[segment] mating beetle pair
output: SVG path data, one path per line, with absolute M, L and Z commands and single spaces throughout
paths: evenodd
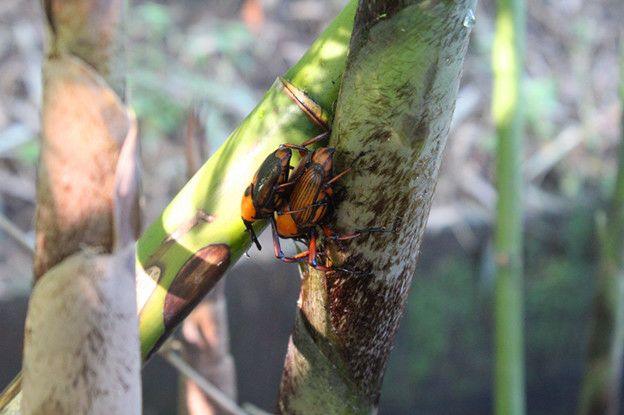
M 275 257 L 285 262 L 307 262 L 312 266 L 322 271 L 328 271 L 335 268 L 323 266 L 317 263 L 317 236 L 316 227 L 320 225 L 326 237 L 336 240 L 347 240 L 358 236 L 365 232 L 383 231 L 382 229 L 374 228 L 357 231 L 351 234 L 339 235 L 325 224 L 332 203 L 333 187 L 337 180 L 350 171 L 346 170 L 337 175 L 333 175 L 333 156 L 335 149 L 330 147 L 321 147 L 313 151 L 306 147 L 327 137 L 328 133 L 324 133 L 305 142 L 301 145 L 283 144 L 266 158 L 256 173 L 251 183 L 245 190 L 241 205 L 241 216 L 244 224 L 256 246 L 262 249 L 251 225 L 255 221 L 261 219 L 269 219 L 271 224 Z M 305 241 L 308 242 L 308 249 L 292 257 L 285 256 L 281 249 L 279 237 Z M 297 150 L 303 158 L 290 175 L 292 150 Z

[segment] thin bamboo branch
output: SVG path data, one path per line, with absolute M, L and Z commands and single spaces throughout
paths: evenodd
M 497 0 L 496 31 L 492 55 L 494 82 L 492 106 L 497 135 L 496 172 L 496 184 L 498 195 L 496 216 L 495 247 L 496 274 L 494 304 L 495 326 L 495 413 L 499 415 L 520 415 L 525 413 L 524 366 L 522 255 L 522 177 L 521 173 L 523 122 L 521 87 L 523 68 L 525 13 L 523 0 Z
M 0 396 L 0 412 L 3 415 L 21 415 L 21 388 L 22 376 L 20 372 L 11 382 L 2 393 Z
M 600 240 L 600 264 L 597 279 L 597 288 L 593 304 L 592 331 L 590 336 L 587 359 L 579 403 L 579 415 L 618 415 L 620 406 L 620 394 L 624 348 L 624 111 L 621 111 L 620 134 L 616 179 L 609 208 L 605 217 L 598 223 Z M 619 90 L 620 102 L 624 103 L 624 31 L 620 36 L 620 85 Z
M 243 410 L 244 410 L 250 415 L 271 415 L 271 413 L 264 410 L 250 403 L 246 402 L 242 405 Z
M 182 348 L 181 352 L 184 359 L 208 380 L 226 395 L 233 399 L 237 397 L 236 376 L 234 359 L 230 352 L 230 343 L 225 292 L 225 280 L 221 280 L 182 323 L 182 329 L 177 332 Z M 215 414 L 221 413 L 215 406 L 211 396 L 203 394 L 200 388 L 190 379 L 182 379 L 179 388 L 179 412 L 183 414 L 196 415 L 208 413 Z
M 183 359 L 176 352 L 170 348 L 165 348 L 160 353 L 168 362 L 185 376 L 197 384 L 206 395 L 223 410 L 232 415 L 249 415 L 246 411 L 241 408 L 228 396 L 210 382 Z

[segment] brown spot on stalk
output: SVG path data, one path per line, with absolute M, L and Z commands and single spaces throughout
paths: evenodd
M 211 244 L 199 250 L 184 264 L 175 277 L 164 300 L 163 318 L 165 330 L 149 354 L 155 352 L 177 325 L 182 321 L 223 276 L 229 265 L 230 259 L 230 247 L 225 244 Z

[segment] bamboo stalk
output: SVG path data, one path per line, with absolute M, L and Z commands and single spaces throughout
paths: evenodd
M 383 374 L 414 271 L 455 103 L 463 61 L 472 25 L 473 1 L 465 0 L 449 2 L 364 0 L 359 3 L 348 60 L 337 105 L 330 143 L 335 149 L 335 171 L 339 172 L 350 166 L 352 170 L 340 180 L 346 194 L 336 208 L 336 230 L 346 233 L 368 227 L 384 227 L 391 232 L 369 234 L 344 244 L 325 243 L 324 250 L 328 252 L 333 264 L 354 272 L 331 271 L 326 273 L 305 267 L 295 325 L 289 344 L 281 384 L 278 411 L 285 414 L 376 414 Z
M 523 67 L 525 13 L 523 0 L 497 0 L 496 31 L 492 55 L 494 82 L 492 105 L 493 115 L 497 133 L 496 174 L 496 184 L 498 195 L 495 236 L 496 274 L 494 306 L 495 322 L 495 413 L 501 415 L 520 415 L 525 413 L 524 366 L 522 255 L 522 180 L 521 171 L 523 124 L 521 87 Z
M 579 415 L 618 415 L 620 406 L 620 390 L 624 349 L 624 110 L 620 115 L 620 137 L 615 185 L 606 217 L 598 223 L 600 240 L 600 264 L 597 279 L 597 289 L 593 304 L 592 331 L 590 336 L 586 366 L 581 391 L 579 410 Z M 624 103 L 624 34 L 620 35 L 620 84 L 619 88 L 620 102 Z
M 36 228 L 37 241 L 34 262 L 35 285 L 30 298 L 25 330 L 21 410 L 23 414 L 115 413 L 138 414 L 141 409 L 140 357 L 133 273 L 128 260 L 134 256 L 133 241 L 131 228 L 115 220 L 139 215 L 136 191 L 136 130 L 123 101 L 125 75 L 117 63 L 124 61 L 122 50 L 124 4 L 122 0 L 107 1 L 91 0 L 44 0 L 43 4 L 50 34 L 43 70 L 42 147 L 38 173 Z M 127 249 L 112 254 L 116 233 Z
M 122 45 L 123 0 L 103 2 L 99 0 L 45 0 L 43 3 L 49 36 L 43 71 L 42 140 L 37 187 L 36 232 L 36 249 L 34 261 L 34 275 L 37 280 L 49 269 L 85 246 L 98 247 L 106 252 L 113 252 L 113 202 L 116 170 L 120 151 L 131 125 L 123 99 L 125 92 Z
M 149 357 L 192 308 L 250 246 L 250 240 L 241 221 L 238 207 L 244 190 L 264 157 L 282 142 L 300 143 L 319 132 L 318 128 L 284 90 L 285 84 L 279 79 L 250 115 L 188 183 L 140 239 L 137 248 L 141 343 L 144 358 Z M 286 73 L 284 77 L 320 105 L 319 111 L 330 107 L 337 94 L 345 62 L 355 5 L 353 0 L 317 40 L 298 64 Z M 267 223 L 258 223 L 256 231 L 262 230 Z

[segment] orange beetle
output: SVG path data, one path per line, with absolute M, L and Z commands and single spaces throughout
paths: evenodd
M 308 229 L 316 226 L 324 218 L 327 213 L 333 192 L 331 185 L 349 170 L 345 171 L 333 178 L 333 155 L 336 149 L 329 147 L 322 147 L 307 155 L 301 162 L 294 175 L 296 179 L 288 200 L 283 211 L 278 211 L 275 219 L 276 223 L 276 231 L 281 238 L 296 238 L 305 235 Z
M 315 228 L 325 217 L 329 209 L 333 192 L 331 185 L 339 178 L 349 170 L 345 171 L 333 178 L 333 155 L 336 149 L 328 147 L 322 147 L 309 154 L 301 161 L 294 175 L 296 179 L 284 211 L 277 211 L 273 219 L 274 227 L 272 225 L 275 256 L 285 262 L 302 262 L 306 260 L 313 266 L 321 270 L 330 270 L 316 263 L 316 235 Z M 293 257 L 287 257 L 283 254 L 279 241 L 279 237 L 297 239 L 306 237 L 309 241 L 308 250 L 304 251 Z
M 251 223 L 261 219 L 272 218 L 274 212 L 285 204 L 289 195 L 289 191 L 295 180 L 289 182 L 290 162 L 292 155 L 292 149 L 298 150 L 302 155 L 310 153 L 306 147 L 327 137 L 329 133 L 325 132 L 304 142 L 301 146 L 292 144 L 283 144 L 265 159 L 255 174 L 249 186 L 245 189 L 241 203 L 241 217 L 246 229 L 249 233 L 252 240 L 260 251 L 261 247 Z
M 249 186 L 245 189 L 241 204 L 241 218 L 252 240 L 260 250 L 261 247 L 252 226 L 253 222 L 259 219 L 264 219 L 272 216 L 274 211 L 283 204 L 283 188 L 279 187 L 287 183 L 290 167 L 290 161 L 292 153 L 290 148 L 284 148 L 280 146 L 277 150 L 270 154 L 264 161 L 254 176 Z
M 341 268 L 323 266 L 317 263 L 317 226 L 321 227 L 325 236 L 334 240 L 348 240 L 359 236 L 366 232 L 385 232 L 384 228 L 366 228 L 349 234 L 339 235 L 324 223 L 332 206 L 334 192 L 333 187 L 336 181 L 352 169 L 347 169 L 334 177 L 333 172 L 333 156 L 336 149 L 329 147 L 322 147 L 309 154 L 301 162 L 293 175 L 293 186 L 288 201 L 284 206 L 285 210 L 277 211 L 272 221 L 274 253 L 277 258 L 285 262 L 302 262 L 306 261 L 315 268 L 324 271 L 339 269 L 343 271 L 349 271 Z M 308 241 L 308 249 L 292 257 L 287 257 L 282 253 L 279 237 Z
M 350 234 L 339 235 L 324 223 L 327 219 L 332 206 L 334 192 L 333 184 L 352 169 L 346 170 L 335 176 L 333 174 L 333 157 L 335 149 L 331 147 L 321 147 L 311 152 L 307 146 L 325 138 L 328 133 L 324 133 L 305 142 L 300 146 L 292 144 L 283 144 L 266 158 L 254 176 L 251 183 L 245 190 L 241 204 L 241 216 L 246 228 L 257 247 L 261 248 L 252 226 L 253 222 L 260 219 L 269 219 L 271 223 L 274 251 L 276 257 L 286 263 L 307 261 L 311 266 L 322 271 L 336 270 L 349 271 L 341 268 L 323 266 L 317 263 L 317 226 L 321 227 L 325 236 L 333 240 L 348 240 L 361 235 L 366 232 L 385 232 L 384 228 L 368 228 L 356 231 Z M 280 237 L 298 240 L 308 243 L 308 249 L 292 257 L 285 256 L 281 248 Z M 292 149 L 298 150 L 304 157 L 292 174 L 290 174 Z

